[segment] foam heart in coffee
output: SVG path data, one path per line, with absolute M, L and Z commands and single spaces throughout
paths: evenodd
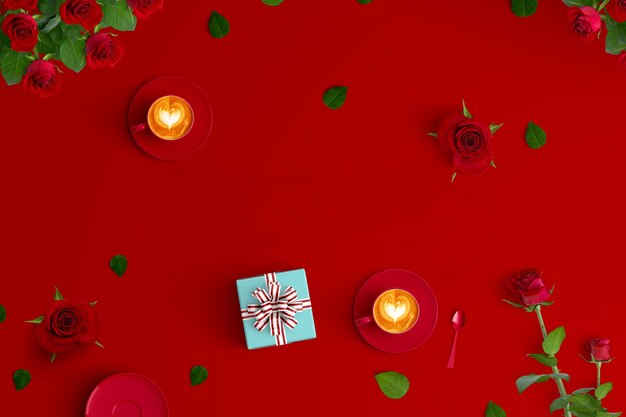
M 376 300 L 373 310 L 374 319 L 381 329 L 390 333 L 402 333 L 411 329 L 416 322 L 419 314 L 419 307 L 414 297 L 407 291 L 400 289 L 393 289 L 383 292 Z
M 185 100 L 180 97 L 171 95 L 158 98 L 151 106 L 148 115 L 148 124 L 152 132 L 157 136 L 163 139 L 170 140 L 180 139 L 188 133 L 192 126 L 193 122 L 193 112 L 190 106 Z

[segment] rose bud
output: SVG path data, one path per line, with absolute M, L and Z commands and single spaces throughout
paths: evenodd
M 610 16 L 615 20 L 619 22 L 623 22 L 626 21 L 626 0 L 611 0 L 607 6 L 607 10 Z
M 113 67 L 121 58 L 124 52 L 121 42 L 109 34 L 105 33 L 99 33 L 89 37 L 87 40 L 85 49 L 86 61 L 89 66 L 94 68 L 103 67 Z
M 100 317 L 98 312 L 88 303 L 83 302 L 75 303 L 65 301 L 55 301 L 45 316 L 44 321 L 37 327 L 37 338 L 42 347 L 51 353 L 61 353 L 73 349 L 77 344 L 82 343 L 90 344 L 95 343 L 100 331 Z
M 586 347 L 591 359 L 592 360 L 598 362 L 605 362 L 611 360 L 610 347 L 610 340 L 605 338 L 595 338 L 590 340 L 586 343 Z
M 80 24 L 84 29 L 89 30 L 93 29 L 95 26 L 101 22 L 103 15 L 100 5 L 94 0 L 67 0 L 60 5 L 59 12 L 62 20 L 67 24 Z
M 58 71 L 55 65 L 48 61 L 40 60 L 36 60 L 31 63 L 27 69 L 23 78 L 22 82 L 25 89 L 37 94 L 41 97 L 45 97 L 54 94 L 60 90 L 61 84 Z
M 569 31 L 574 37 L 583 42 L 587 42 L 596 36 L 600 30 L 602 21 L 598 10 L 592 7 L 586 6 L 584 7 L 574 8 L 568 13 L 569 27 Z
M 30 15 L 21 13 L 19 14 L 10 14 L 6 16 L 2 25 L 2 30 L 8 37 L 11 43 L 11 49 L 18 52 L 28 52 L 34 49 L 38 41 L 38 34 L 37 23 Z
M 547 289 L 543 279 L 543 273 L 535 268 L 527 268 L 513 274 L 509 279 L 507 286 L 518 298 L 521 303 L 524 307 L 528 307 L 540 304 L 548 301 L 551 295 Z
M 18 10 L 22 9 L 28 11 L 32 10 L 37 6 L 38 0 L 4 0 L 3 2 L 6 9 L 11 10 Z
M 128 5 L 132 8 L 134 13 L 137 18 L 143 19 L 149 17 L 149 15 L 162 8 L 163 0 L 128 0 Z

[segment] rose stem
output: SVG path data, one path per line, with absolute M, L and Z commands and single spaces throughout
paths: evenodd
M 541 312 L 541 306 L 537 305 L 535 310 L 537 315 L 544 341 L 547 337 L 547 333 L 544 321 Z M 555 378 L 556 383 L 561 397 L 565 397 L 568 396 L 563 383 L 560 378 Z M 566 416 L 571 417 L 572 415 L 569 409 L 569 402 L 565 408 L 565 412 Z M 560 372 L 557 366 L 552 366 L 553 373 L 557 374 Z M 554 357 L 554 354 L 549 356 Z
M 601 384 L 601 370 L 602 362 L 600 362 L 596 361 L 597 373 L 597 386 L 598 388 Z

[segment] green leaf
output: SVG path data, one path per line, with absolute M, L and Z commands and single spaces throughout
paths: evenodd
M 501 124 L 490 124 L 489 127 L 492 134 L 494 134 L 502 127 L 504 123 L 499 123 Z
M 100 28 L 109 27 L 109 26 L 120 31 L 134 31 L 137 23 L 137 19 L 132 10 L 128 5 L 126 0 L 104 0 L 102 4 L 103 19 L 100 23 Z
M 64 1 L 62 0 L 39 0 L 37 5 L 39 9 L 43 15 L 48 17 L 53 16 L 58 14 L 60 4 Z
M 44 321 L 45 317 L 46 316 L 42 315 L 36 318 L 36 319 L 25 321 L 25 323 L 37 324 L 41 324 Z
M 269 6 L 277 6 L 281 4 L 284 0 L 262 0 L 264 4 L 268 5 Z
M 128 266 L 128 261 L 124 255 L 119 254 L 112 257 L 109 264 L 110 268 L 114 272 L 121 278 L 124 274 Z
M 553 374 L 549 374 L 548 376 L 554 379 L 562 379 L 566 381 L 567 382 L 569 382 L 570 378 L 570 375 L 563 373 L 551 373 Z
M 374 0 L 356 0 L 359 4 L 363 4 L 363 5 L 371 3 Z
M 531 121 L 528 124 L 525 135 L 528 146 L 533 149 L 538 149 L 545 145 L 546 141 L 546 134 L 544 130 L 540 127 Z
M 57 353 L 53 353 L 51 356 L 50 363 L 53 363 L 55 360 L 57 356 Z
M 570 7 L 578 7 L 589 6 L 593 7 L 596 5 L 595 2 L 597 0 L 563 0 L 564 4 Z
M 602 406 L 600 401 L 594 397 L 588 394 L 581 394 L 579 395 L 572 395 L 570 398 L 570 411 L 575 415 L 579 417 L 596 416 L 598 412 L 605 411 Z
M 97 305 L 98 301 L 97 300 L 89 303 L 91 307 L 95 307 Z
M 30 372 L 24 369 L 19 369 L 14 372 L 13 376 L 13 380 L 16 390 L 21 390 L 28 386 L 31 381 L 31 377 Z
M 453 172 L 450 183 L 453 183 L 457 175 L 457 172 Z
M 347 87 L 343 86 L 335 86 L 337 87 L 332 87 L 326 90 L 323 95 L 323 101 L 326 106 L 333 110 L 338 109 L 344 105 L 347 95 Z
M 556 399 L 551 403 L 550 408 L 550 413 L 552 413 L 560 409 L 563 409 L 569 404 L 570 400 L 570 396 L 566 396 L 564 397 L 560 397 Z
M 548 381 L 550 379 L 550 375 L 542 374 L 539 375 L 535 374 L 531 374 L 529 375 L 521 377 L 516 380 L 516 384 L 519 394 L 523 393 L 527 388 L 536 383 L 540 383 Z
M 210 17 L 208 27 L 211 35 L 215 38 L 222 38 L 226 36 L 230 31 L 230 25 L 227 19 L 216 11 L 213 11 Z
M 560 326 L 548 334 L 542 344 L 544 352 L 548 355 L 553 355 L 557 354 L 563 341 L 566 337 L 566 333 L 564 327 Z
M 193 387 L 202 383 L 206 380 L 208 376 L 208 372 L 206 368 L 204 366 L 198 365 L 192 368 L 190 372 L 190 382 Z
M 605 41 L 605 51 L 610 54 L 618 55 L 626 49 L 626 44 L 621 44 L 619 40 L 619 36 L 618 31 L 615 27 L 607 23 L 607 33 Z
M 66 38 L 60 46 L 60 57 L 62 62 L 70 69 L 76 72 L 80 72 L 84 67 L 86 63 L 85 54 L 85 39 L 78 39 Z
M 493 402 L 489 401 L 485 414 L 485 417 L 506 417 L 506 412 L 499 406 Z
M 2 305 L 0 305 L 0 323 L 3 323 L 6 319 L 6 310 L 4 306 Z
M 551 367 L 555 366 L 559 363 L 555 357 L 548 356 L 543 354 L 529 354 L 528 356 L 535 359 L 538 362 L 543 365 Z
M 524 306 L 520 304 L 512 302 L 506 299 L 501 300 L 517 308 L 524 308 Z
M 0 70 L 5 80 L 8 85 L 14 85 L 21 82 L 23 75 L 31 61 L 28 58 L 29 54 L 25 53 L 19 53 L 10 49 L 5 48 L 0 63 Z
M 601 400 L 605 398 L 611 391 L 613 387 L 613 385 L 610 381 L 599 386 L 595 391 L 595 397 L 599 400 Z
M 383 394 L 392 399 L 399 399 L 406 395 L 408 391 L 410 383 L 407 377 L 395 371 L 390 371 L 376 374 L 375 378 Z
M 55 285 L 55 291 L 54 300 L 56 301 L 60 301 L 64 300 L 64 298 L 57 287 Z
M 98 340 L 97 342 L 96 340 L 95 345 L 101 348 L 105 348 L 104 347 Z
M 42 28 L 41 32 L 48 33 L 56 27 L 61 23 L 61 17 L 58 15 L 48 21 L 46 25 Z
M 577 390 L 576 390 L 572 392 L 573 395 L 582 394 L 584 394 L 590 392 L 594 390 L 594 388 L 582 388 Z
M 472 118 L 472 115 L 467 108 L 464 100 L 462 100 L 463 110 L 463 115 L 467 118 Z
M 519 17 L 527 17 L 535 13 L 537 8 L 538 3 L 537 0 L 511 0 L 511 9 L 514 14 Z

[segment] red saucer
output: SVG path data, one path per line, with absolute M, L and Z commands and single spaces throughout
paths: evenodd
M 128 114 L 128 121 L 129 127 L 146 122 L 147 112 L 153 102 L 160 97 L 167 95 L 177 95 L 186 100 L 192 108 L 194 113 L 194 123 L 191 129 L 183 138 L 173 141 L 163 140 L 152 134 L 148 128 L 131 134 L 138 146 L 151 156 L 163 160 L 178 160 L 186 158 L 192 155 L 204 145 L 211 131 L 213 120 L 212 110 L 208 99 L 203 91 L 194 83 L 183 78 L 172 76 L 167 76 L 152 80 L 139 89 L 131 101 Z
M 131 373 L 123 373 L 108 377 L 95 388 L 88 401 L 85 415 L 88 417 L 168 417 L 169 413 L 166 399 L 160 389 L 154 382 L 143 376 Z
M 356 327 L 362 336 L 369 344 L 380 350 L 391 353 L 403 353 L 416 348 L 425 342 L 431 335 L 436 325 L 438 314 L 437 301 L 433 291 L 426 281 L 416 274 L 405 270 L 395 269 L 383 271 L 374 275 L 363 284 L 356 296 L 354 304 L 354 320 L 371 315 L 373 304 L 379 294 L 387 290 L 396 288 L 408 291 L 415 297 L 420 309 L 418 320 L 414 326 L 407 332 L 399 334 L 391 334 L 382 330 L 373 322 Z

